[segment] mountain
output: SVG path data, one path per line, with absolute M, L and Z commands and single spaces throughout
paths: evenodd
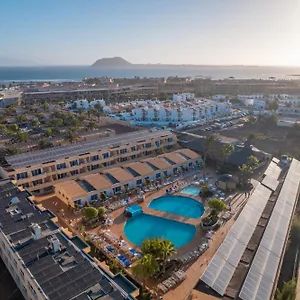
M 0 56 L 0 67 L 16 67 L 31 66 L 35 66 L 38 65 L 34 62 L 29 60 L 12 58 L 13 57 Z
M 96 61 L 92 66 L 93 67 L 104 67 L 108 68 L 121 67 L 128 67 L 132 65 L 131 63 L 120 57 L 115 57 L 111 58 L 103 58 Z

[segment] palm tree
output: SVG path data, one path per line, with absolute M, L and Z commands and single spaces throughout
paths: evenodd
M 250 165 L 246 164 L 244 164 L 240 167 L 241 179 L 240 177 L 242 186 L 245 186 L 249 179 L 253 173 L 253 169 Z
M 234 150 L 234 146 L 230 143 L 225 143 L 227 144 L 224 144 L 222 148 L 220 153 L 221 163 L 223 166 L 224 161 L 232 154 Z
M 146 280 L 155 274 L 159 269 L 158 263 L 157 262 L 155 258 L 150 254 L 146 254 L 139 259 L 136 265 L 132 267 L 132 273 L 138 278 L 142 281 L 143 287 L 145 290 L 146 286 Z
M 167 240 L 162 240 L 161 242 L 160 251 L 160 255 L 163 265 L 163 271 L 165 274 L 166 263 L 168 258 L 175 254 L 177 252 L 175 248 L 174 249 L 174 245 L 171 241 Z
M 156 237 L 157 238 L 147 239 L 143 241 L 141 249 L 143 254 L 145 255 L 147 254 L 151 254 L 156 259 L 160 258 L 161 242 L 161 240 L 160 239 Z
M 289 281 L 284 283 L 284 284 L 281 291 L 278 289 L 277 288 L 276 296 L 276 300 L 295 300 L 296 298 L 296 291 L 297 283 L 295 279 L 293 279 Z
M 212 135 L 211 135 L 207 137 L 204 144 L 204 148 L 203 150 L 204 154 L 203 159 L 203 177 L 205 177 L 205 172 L 206 162 L 209 152 L 214 148 L 216 144 L 216 140 L 214 136 Z
M 74 139 L 75 141 L 75 136 L 73 131 L 72 130 L 68 130 L 66 133 L 65 138 L 65 140 L 70 141 L 68 142 L 73 143 Z
M 252 155 L 248 157 L 247 162 L 251 167 L 254 167 L 258 165 L 259 161 L 254 155 Z

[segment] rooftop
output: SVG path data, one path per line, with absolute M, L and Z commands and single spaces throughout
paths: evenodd
M 110 182 L 105 176 L 98 173 L 95 174 L 90 174 L 85 176 L 84 179 L 85 180 L 90 184 L 96 189 L 104 189 L 112 187 Z
M 100 151 L 104 148 L 117 147 L 125 143 L 136 143 L 140 140 L 147 140 L 158 137 L 166 135 L 172 133 L 167 130 L 159 130 L 155 131 L 149 130 L 141 130 L 143 131 L 132 132 L 116 136 L 112 136 L 94 141 L 86 142 L 75 143 L 70 145 L 54 147 L 49 149 L 41 150 L 34 151 L 12 156 L 6 157 L 7 163 L 16 169 L 54 161 L 60 159 L 64 159 L 69 157 L 82 155 L 87 154 L 94 151 Z
M 130 163 L 123 166 L 124 169 L 128 170 L 131 174 L 136 177 L 139 176 L 145 176 L 152 173 L 153 171 L 153 169 L 148 165 L 144 163 L 138 162 L 132 162 L 134 163 Z M 137 173 L 139 175 L 133 175 L 133 174 Z
M 109 176 L 108 176 L 111 181 L 111 176 L 117 180 L 120 183 L 126 182 L 134 179 L 134 177 L 131 173 L 120 167 L 116 167 L 116 168 L 109 169 L 106 171 L 105 172 L 106 175 L 111 175 Z M 112 182 L 112 184 L 115 184 L 117 182 Z
M 60 183 L 59 182 L 56 186 L 59 188 L 62 188 L 66 195 L 70 196 L 73 198 L 80 198 L 86 195 L 86 191 L 79 183 L 74 180 L 75 181 L 67 181 Z
M 43 211 L 36 207 L 29 198 L 30 194 L 28 192 L 19 190 L 12 182 L 6 181 L 0 182 L 0 223 L 1 229 L 0 233 L 5 235 L 15 253 L 18 255 L 25 269 L 35 281 L 38 286 L 38 292 L 43 293 L 45 298 L 52 300 L 87 299 L 93 295 L 102 295 L 110 299 L 134 299 L 122 288 L 102 269 L 95 264 L 90 256 L 76 246 L 59 228 L 52 220 L 56 215 L 47 210 Z M 130 292 L 136 288 L 131 283 Z
M 287 236 L 291 220 L 300 192 L 300 162 L 294 159 L 289 168 L 282 170 L 273 160 L 264 174 L 264 178 L 261 183 L 257 186 L 229 232 L 206 269 L 201 278 L 196 287 L 201 290 L 206 289 L 203 285 L 203 282 L 224 299 L 241 299 L 245 300 L 266 299 L 272 299 L 274 295 L 274 291 L 277 285 L 278 275 L 280 271 L 280 263 L 285 251 Z
M 143 162 L 147 164 L 154 170 L 164 170 L 169 168 L 173 166 L 170 164 L 165 160 L 158 157 L 155 158 L 151 158 L 143 160 Z

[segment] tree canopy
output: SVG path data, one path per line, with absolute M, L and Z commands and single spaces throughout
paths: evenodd
M 253 175 L 253 170 L 252 166 L 251 166 L 247 164 L 243 164 L 239 169 L 240 169 L 240 180 L 242 185 L 245 186 L 248 181 L 251 177 L 252 173 Z
M 231 143 L 228 143 L 224 144 L 222 148 L 221 147 L 221 151 L 220 153 L 222 164 L 234 151 L 234 147 Z
M 251 165 L 249 166 L 254 167 L 258 165 L 259 161 L 254 155 L 252 155 L 248 157 L 247 161 L 248 165 Z
M 291 280 L 289 281 L 284 283 L 284 284 L 281 291 L 278 289 L 277 288 L 276 296 L 276 300 L 295 300 L 296 298 L 296 287 L 297 285 L 296 280 Z
M 97 217 L 98 215 L 98 210 L 96 208 L 92 207 L 86 207 L 83 212 L 83 214 L 82 212 L 83 216 L 89 219 L 92 219 Z
M 152 276 L 159 270 L 159 266 L 155 258 L 150 254 L 146 254 L 142 256 L 132 268 L 132 271 L 134 275 L 135 276 L 141 280 L 142 280 L 144 288 L 146 284 L 146 280 Z
M 214 210 L 219 213 L 220 212 L 226 210 L 227 207 L 224 202 L 217 198 L 213 198 L 208 201 L 208 206 L 213 210 Z

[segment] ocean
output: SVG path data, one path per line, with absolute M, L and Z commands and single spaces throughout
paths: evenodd
M 111 69 L 95 68 L 87 66 L 54 66 L 40 67 L 0 67 L 0 83 L 14 82 L 43 81 L 79 81 L 86 77 L 100 77 L 104 76 L 116 78 L 132 78 L 136 76 L 141 77 L 158 77 L 179 76 L 202 77 L 214 79 L 223 79 L 233 77 L 240 79 L 267 79 L 270 77 L 274 77 L 278 79 L 300 79 L 300 67 L 267 67 L 245 66 L 197 66 L 191 67 L 187 66 L 165 67 L 152 67 L 120 69 L 115 68 Z

